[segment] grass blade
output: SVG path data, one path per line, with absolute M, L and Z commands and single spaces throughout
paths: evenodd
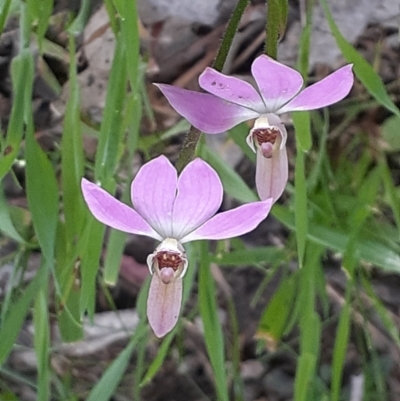
M 37 361 L 38 379 L 38 400 L 45 401 L 49 399 L 50 395 L 49 355 L 50 343 L 49 313 L 48 310 L 48 291 L 47 282 L 45 281 L 36 298 L 34 306 L 34 344 Z
M 37 295 L 47 280 L 48 267 L 43 263 L 30 284 L 26 287 L 21 295 L 14 303 L 10 305 L 9 312 L 2 322 L 0 329 L 0 365 L 2 364 L 12 349 L 14 344 L 28 313 L 29 308 L 31 305 L 33 300 Z
M 336 42 L 344 57 L 349 63 L 354 63 L 354 71 L 357 77 L 363 84 L 371 95 L 377 100 L 377 102 L 390 111 L 400 117 L 400 111 L 389 96 L 379 75 L 374 71 L 372 67 L 361 55 L 344 37 L 339 30 L 333 18 L 326 0 L 319 0 L 323 9 L 329 25 Z
M 69 37 L 69 56 L 70 60 L 69 77 L 69 82 L 70 94 L 66 108 L 64 121 L 61 151 L 62 190 L 63 196 L 63 206 L 65 218 L 65 225 L 67 237 L 66 240 L 71 244 L 76 241 L 82 231 L 85 224 L 85 218 L 86 212 L 84 205 L 80 187 L 80 182 L 83 175 L 83 147 L 81 131 L 80 108 L 80 91 L 77 73 L 75 39 L 71 34 Z
M 304 152 L 299 149 L 296 156 L 295 177 L 295 225 L 297 245 L 298 259 L 300 269 L 303 265 L 306 245 L 308 228 L 307 192 L 305 173 L 305 167 Z
M 53 0 L 31 0 L 27 2 L 28 9 L 32 17 L 34 24 L 37 24 L 36 31 L 39 48 L 40 52 L 44 51 L 43 50 L 43 39 L 48 27 L 50 18 L 53 10 Z
M 337 329 L 333 353 L 332 371 L 331 388 L 331 401 L 339 401 L 340 397 L 341 383 L 343 375 L 343 368 L 345 360 L 349 338 L 351 318 L 351 311 L 350 307 L 351 303 L 350 294 L 351 294 L 349 282 L 346 287 L 346 292 L 345 301 L 341 312 Z
M 27 245 L 27 243 L 17 230 L 12 220 L 10 213 L 10 209 L 6 201 L 4 194 L 3 188 L 0 184 L 0 230 L 7 236 L 19 243 Z
M 293 276 L 283 278 L 278 288 L 269 302 L 258 324 L 257 336 L 258 335 L 263 338 L 266 338 L 272 347 L 275 348 L 282 336 L 286 327 L 287 320 L 293 309 L 293 304 L 296 293 L 296 284 Z
M 23 136 L 24 119 L 21 117 L 25 115 L 25 110 L 26 106 L 31 104 L 32 87 L 34 66 L 33 56 L 28 49 L 23 49 L 20 54 L 13 59 L 10 67 L 13 89 L 13 105 L 9 123 L 2 156 L 0 159 L 0 178 L 1 180 L 11 167 L 20 150 L 21 141 Z
M 257 196 L 254 193 L 247 185 L 241 177 L 230 167 L 215 153 L 209 149 L 206 145 L 200 144 L 198 155 L 205 161 L 211 165 L 217 172 L 221 180 L 225 190 L 229 195 L 242 202 L 253 202 L 258 200 Z
M 385 270 L 395 272 L 400 272 L 400 256 L 388 247 L 378 242 L 366 239 L 357 239 L 354 244 L 355 252 L 355 259 L 373 264 Z M 311 221 L 309 227 L 309 231 L 307 235 L 308 239 L 314 243 L 318 244 L 343 254 L 345 253 L 347 244 L 349 239 L 349 235 L 329 227 L 323 226 Z M 293 214 L 279 205 L 274 205 L 273 215 L 286 226 L 291 229 L 295 229 Z
M 229 401 L 229 396 L 227 386 L 227 380 L 225 368 L 225 349 L 223 333 L 220 320 L 217 312 L 216 293 L 216 289 L 210 268 L 210 262 L 208 252 L 208 244 L 205 242 L 201 244 L 201 253 L 199 275 L 199 308 L 204 327 L 204 334 L 206 346 L 215 377 L 215 382 L 218 401 Z
M 133 352 L 137 344 L 144 336 L 147 332 L 147 327 L 141 323 L 137 328 L 135 333 L 126 347 L 110 365 L 90 393 L 86 401 L 107 401 L 112 397 L 127 367 Z

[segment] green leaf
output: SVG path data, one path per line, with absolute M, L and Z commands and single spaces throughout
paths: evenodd
M 2 339 L 0 342 L 0 365 L 3 363 L 12 349 L 14 344 L 28 313 L 30 305 L 41 289 L 48 278 L 48 267 L 43 263 L 37 272 L 34 278 L 28 286 L 24 290 L 17 300 L 9 306 L 9 314 L 7 314 L 2 322 L 0 329 L 0 338 Z
M 156 374 L 162 365 L 169 351 L 170 346 L 176 334 L 176 329 L 171 332 L 164 338 L 155 358 L 154 358 L 146 372 L 140 384 L 140 387 L 147 385 L 153 378 Z
M 70 60 L 69 79 L 69 83 L 70 95 L 68 99 L 64 121 L 61 151 L 62 190 L 63 196 L 63 210 L 65 218 L 65 225 L 67 237 L 66 239 L 71 245 L 79 239 L 79 235 L 85 224 L 86 209 L 84 205 L 80 184 L 84 170 L 83 166 L 84 162 L 83 145 L 81 131 L 80 106 L 80 88 L 77 76 L 76 54 L 75 41 L 74 37 L 70 34 L 69 39 L 69 56 Z
M 68 29 L 68 32 L 74 36 L 77 36 L 82 33 L 84 29 L 88 19 L 90 15 L 91 4 L 91 0 L 82 0 L 80 9 L 78 14 Z
M 236 251 L 224 253 L 217 253 L 213 259 L 217 264 L 224 266 L 237 266 L 252 265 L 275 263 L 279 260 L 285 259 L 286 255 L 286 251 L 273 246 L 269 247 L 262 247 L 247 249 Z
M 292 112 L 292 116 L 293 122 L 295 128 L 296 140 L 297 148 L 305 152 L 311 149 L 312 143 L 310 121 L 310 113 L 306 111 L 299 111 L 297 112 Z
M 400 339 L 398 327 L 394 321 L 394 316 L 391 311 L 387 308 L 381 299 L 376 295 L 372 286 L 369 278 L 363 276 L 361 277 L 363 286 L 365 289 L 373 304 L 374 309 L 376 310 L 386 329 L 394 341 L 398 348 L 400 346 Z
M 114 175 L 119 159 L 119 147 L 121 146 L 123 135 L 123 117 L 124 103 L 126 99 L 127 79 L 127 73 L 126 54 L 123 42 L 120 36 L 118 36 L 112 65 L 110 73 L 106 98 L 106 104 L 104 110 L 96 156 L 95 171 L 95 176 L 96 180 L 104 184 L 105 188 L 109 184 L 110 178 Z
M 215 153 L 209 149 L 205 144 L 201 144 L 198 152 L 200 157 L 211 165 L 217 172 L 222 182 L 225 191 L 231 196 L 240 201 L 245 203 L 257 201 L 258 199 L 254 193 L 237 173 Z
M 354 63 L 354 71 L 357 77 L 363 84 L 374 98 L 383 106 L 398 116 L 400 116 L 400 111 L 389 96 L 381 79 L 378 74 L 374 71 L 372 67 L 361 55 L 344 37 L 339 30 L 333 18 L 326 0 L 319 0 L 323 9 L 329 25 L 337 44 L 346 60 L 350 63 Z
M 59 197 L 57 183 L 52 165 L 36 141 L 31 128 L 29 126 L 26 141 L 26 177 L 27 197 L 30 210 L 32 215 L 32 219 L 36 234 L 44 256 L 50 265 L 53 263 L 54 256 L 55 240 L 58 218 Z
M 158 132 L 140 137 L 138 142 L 138 148 L 144 152 L 148 155 L 151 148 L 154 146 L 172 138 L 181 134 L 188 131 L 191 125 L 184 119 L 182 119 L 177 122 L 177 124 L 162 133 Z
M 79 268 L 78 256 L 80 252 L 79 247 L 83 247 L 84 241 L 80 241 L 75 248 L 70 246 L 72 245 L 67 239 L 66 228 L 64 223 L 60 222 L 58 226 L 56 241 L 56 263 L 54 271 L 54 281 L 57 299 L 57 318 L 61 336 L 63 341 L 68 342 L 78 341 L 83 338 L 83 329 L 80 320 L 80 313 L 79 302 L 80 298 L 79 277 Z
M 2 157 L 0 157 L 0 178 L 1 180 L 11 167 L 20 150 L 21 141 L 23 136 L 24 118 L 26 107 L 31 107 L 32 83 L 33 83 L 34 65 L 33 56 L 29 50 L 22 50 L 20 54 L 13 58 L 10 69 L 12 81 L 13 105 L 4 146 L 2 150 Z
M 269 302 L 259 322 L 257 334 L 263 338 L 267 337 L 268 341 L 271 341 L 274 346 L 279 342 L 285 329 L 288 318 L 292 312 L 294 299 L 296 294 L 296 284 L 294 275 L 289 277 L 283 278 L 278 288 Z
M 117 36 L 116 47 L 110 74 L 106 99 L 98 146 L 96 155 L 95 170 L 95 177 L 97 181 L 101 182 L 103 187 L 108 191 L 112 193 L 115 187 L 114 175 L 122 152 L 120 148 L 123 143 L 124 125 L 124 119 L 123 112 L 126 99 L 127 79 L 127 72 L 126 53 L 121 36 Z M 89 221 L 89 241 L 87 250 L 82 256 L 82 277 L 81 310 L 82 315 L 87 310 L 90 316 L 94 314 L 95 298 L 95 290 L 96 276 L 98 271 L 104 233 L 105 227 L 101 225 L 91 217 L 88 217 Z
M 229 137 L 233 139 L 233 140 L 241 149 L 248 159 L 254 163 L 256 162 L 256 155 L 253 150 L 249 147 L 246 141 L 246 138 L 249 133 L 249 127 L 246 123 L 242 123 L 237 125 L 229 130 Z
M 343 369 L 346 356 L 349 338 L 351 318 L 351 300 L 350 293 L 351 295 L 350 287 L 353 284 L 349 281 L 346 286 L 346 292 L 345 301 L 340 316 L 336 334 L 333 352 L 332 372 L 331 391 L 331 401 L 339 401 L 340 397 L 341 384 L 343 375 Z
M 308 228 L 308 219 L 307 196 L 307 190 L 305 174 L 305 163 L 303 151 L 299 149 L 296 156 L 295 175 L 295 222 L 297 247 L 299 267 L 303 266 L 306 244 Z
M 2 7 L 0 13 L 0 33 L 3 33 L 4 26 L 10 11 L 12 0 L 6 0 L 2 2 Z
M 208 254 L 208 243 L 204 241 L 201 245 L 201 255 L 199 273 L 199 309 L 204 327 L 204 336 L 207 349 L 211 364 L 215 377 L 215 382 L 218 401 L 229 401 L 229 396 L 227 386 L 227 380 L 225 368 L 225 350 L 223 333 L 220 320 L 217 312 L 216 291 L 214 280 L 211 274 L 210 266 L 210 262 Z
M 137 91 L 138 87 L 138 78 L 140 41 L 140 37 L 138 29 L 138 20 L 139 20 L 135 1 L 124 1 L 118 2 L 118 1 L 114 3 L 121 18 L 121 39 L 124 43 L 125 62 L 127 67 L 127 71 L 130 79 L 131 87 Z
M 400 257 L 397 253 L 392 251 L 389 247 L 375 241 L 364 239 L 357 239 L 354 246 L 356 259 L 373 264 L 387 271 L 400 272 Z M 309 225 L 308 239 L 314 243 L 319 244 L 325 247 L 344 254 L 349 238 L 347 234 L 331 228 L 317 224 L 310 220 Z M 294 215 L 279 205 L 274 206 L 273 214 L 276 218 L 289 228 L 294 229 Z
M 147 333 L 147 328 L 144 324 L 139 324 L 127 347 L 123 350 L 107 369 L 90 393 L 86 401 L 108 401 L 113 395 L 127 367 L 133 352 L 137 344 Z
M 302 353 L 298 358 L 296 374 L 294 396 L 294 401 L 307 401 L 307 393 L 309 389 L 310 382 L 314 376 L 316 361 L 315 355 L 310 353 Z
M 103 240 L 105 230 L 105 226 L 90 216 L 88 223 L 89 238 L 85 252 L 82 256 L 81 263 L 81 294 L 80 305 L 81 317 L 87 311 L 90 317 L 94 315 L 95 307 L 96 278 L 99 267 L 100 258 L 102 250 Z
M 389 153 L 396 152 L 400 151 L 400 137 L 399 133 L 400 121 L 400 117 L 396 115 L 388 118 L 385 121 L 381 126 L 381 130 L 383 138 L 388 146 L 383 149 Z
M 10 209 L 7 204 L 2 186 L 0 186 L 0 230 L 7 236 L 13 239 L 17 242 L 27 245 L 25 240 L 16 229 L 11 217 L 10 213 Z
M 124 251 L 127 235 L 126 233 L 116 230 L 111 230 L 111 231 L 107 245 L 107 249 L 104 261 L 104 271 L 103 275 L 105 283 L 108 285 L 115 285 L 117 281 L 121 263 L 123 251 Z
M 316 375 L 316 367 L 319 355 L 321 328 L 320 316 L 312 309 L 300 314 L 301 318 L 300 323 L 301 330 L 300 343 L 300 355 L 296 371 L 294 397 L 294 401 L 305 401 L 309 399 L 308 394 L 313 389 Z M 304 274 L 304 270 L 300 273 Z M 314 299 L 312 301 L 314 304 Z
M 40 52 L 42 52 L 43 48 L 43 39 L 48 27 L 50 19 L 53 9 L 53 0 L 31 0 L 27 2 L 28 9 L 33 18 L 33 22 L 37 24 L 37 28 L 36 30 L 37 36 Z
M 50 386 L 49 363 L 50 335 L 48 305 L 48 287 L 46 281 L 40 290 L 35 300 L 33 317 L 34 325 L 34 344 L 37 361 L 38 379 L 38 391 L 37 395 L 39 400 L 48 400 L 50 396 Z
M 34 136 L 33 116 L 30 101 L 26 103 L 27 107 L 26 114 L 27 125 L 26 146 L 26 184 L 27 198 L 32 217 L 33 224 L 41 249 L 42 253 L 46 259 L 49 266 L 52 266 L 54 261 L 56 232 L 58 223 L 59 201 L 59 194 L 57 182 L 52 164 L 37 142 Z

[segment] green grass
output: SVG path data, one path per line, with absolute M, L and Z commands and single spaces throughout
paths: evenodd
M 258 357 L 261 364 L 277 350 L 290 352 L 296 363 L 294 401 L 345 400 L 342 374 L 350 341 L 357 346 L 366 380 L 365 399 L 389 400 L 384 361 L 375 349 L 370 330 L 370 313 L 363 303 L 360 293 L 368 297 L 372 310 L 378 316 L 392 347 L 400 348 L 400 340 L 393 316 L 372 286 L 372 273 L 400 273 L 400 192 L 391 161 L 398 156 L 399 149 L 394 128 L 400 112 L 376 71 L 341 34 L 325 0 L 320 1 L 332 32 L 345 60 L 354 64 L 354 72 L 363 87 L 363 99 L 353 98 L 323 111 L 293 113 L 295 155 L 291 162 L 294 180 L 287 185 L 284 201 L 275 205 L 271 213 L 288 234 L 281 245 L 261 245 L 250 248 L 243 239 L 188 244 L 189 269 L 184 279 L 183 314 L 176 328 L 159 342 L 150 334 L 145 313 L 148 281 L 143 285 L 137 302 L 140 324 L 118 356 L 108 364 L 101 377 L 85 394 L 77 393 L 73 377 L 60 377 L 51 362 L 55 351 L 51 336 L 56 325 L 63 343 L 77 341 L 83 338 L 82 317 L 93 319 L 99 294 L 103 291 L 111 310 L 116 309 L 110 292 L 103 289 L 116 285 L 127 235 L 113 230 L 105 236 L 106 229 L 89 214 L 81 194 L 80 181 L 85 175 L 126 202 L 130 203 L 130 183 L 134 176 L 133 160 L 138 153 L 146 161 L 164 151 L 172 139 L 189 130 L 188 122 L 180 120 L 171 129 L 143 134 L 141 129 L 144 119 L 156 122 L 147 90 L 145 54 L 141 53 L 136 1 L 106 0 L 105 4 L 115 39 L 115 52 L 111 64 L 101 125 L 90 125 L 91 137 L 97 139 L 95 160 L 87 159 L 84 150 L 85 129 L 88 123 L 82 114 L 78 61 L 78 37 L 87 25 L 91 1 L 83 1 L 80 11 L 65 18 L 63 29 L 69 44 L 64 47 L 45 34 L 54 22 L 52 0 L 0 1 L 0 31 L 5 27 L 8 18 L 17 16 L 20 26 L 19 47 L 10 67 L 13 99 L 8 125 L 0 140 L 0 245 L 13 244 L 13 252 L 0 258 L 0 269 L 12 265 L 10 282 L 0 304 L 0 399 L 19 400 L 5 384 L 10 377 L 33 388 L 39 400 L 66 399 L 109 400 L 116 394 L 125 374 L 133 377 L 130 393 L 136 401 L 170 359 L 181 368 L 185 359 L 185 342 L 196 331 L 217 401 L 243 400 L 245 391 L 241 374 L 242 340 L 235 303 L 237 294 L 229 292 L 211 273 L 220 269 L 229 275 L 232 269 L 243 267 L 262 275 L 251 306 L 260 305 L 267 286 L 275 278 L 281 278 L 255 326 L 263 350 Z M 46 64 L 46 55 L 68 63 L 68 96 L 62 122 L 62 139 L 55 149 L 47 150 L 40 145 L 33 119 L 32 97 L 37 59 Z M 254 189 L 208 145 L 202 138 L 195 151 L 218 172 L 228 198 L 240 203 L 258 200 Z M 34 330 L 32 350 L 37 358 L 37 376 L 33 381 L 7 366 L 9 354 L 18 348 L 17 339 L 24 325 L 31 323 Z M 380 140 L 368 138 L 361 126 L 353 124 L 351 137 L 348 130 L 359 114 L 380 106 L 393 116 L 383 127 L 391 149 L 380 147 Z M 327 260 L 338 262 L 347 279 L 340 310 L 335 315 L 330 312 L 324 269 Z M 283 32 L 287 16 L 287 2 L 272 1 L 268 16 L 266 52 L 276 57 L 277 37 Z M 238 3 L 216 59 L 216 68 L 222 69 L 247 0 Z M 26 207 L 16 206 L 5 195 L 5 177 L 17 184 L 16 165 L 23 166 Z M 312 13 L 308 13 L 306 23 L 299 40 L 298 68 L 307 82 Z M 325 329 L 333 320 L 335 327 L 328 378 L 324 377 L 320 360 L 325 351 L 321 346 Z M 232 129 L 227 137 L 238 145 L 249 162 L 254 164 L 255 158 L 245 141 L 250 125 L 243 123 Z M 37 270 L 29 282 L 25 281 L 29 259 L 35 252 L 40 255 Z M 50 86 L 59 94 L 62 88 L 48 64 L 44 71 Z M 219 308 L 226 310 L 226 322 L 220 322 Z

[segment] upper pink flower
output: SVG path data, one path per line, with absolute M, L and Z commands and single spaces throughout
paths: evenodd
M 148 236 L 162 241 L 153 254 L 149 255 L 147 261 L 152 276 L 147 305 L 147 312 L 150 324 L 158 337 L 162 337 L 175 326 L 180 312 L 182 293 L 182 278 L 186 271 L 188 263 L 182 244 L 193 240 L 208 239 L 214 240 L 235 237 L 253 230 L 268 214 L 272 205 L 272 200 L 250 203 L 226 212 L 215 215 L 222 202 L 223 190 L 219 177 L 209 165 L 200 159 L 196 159 L 187 165 L 178 178 L 176 170 L 163 155 L 142 166 L 131 185 L 131 196 L 133 208 L 121 202 L 95 184 L 82 178 L 82 189 L 85 201 L 96 219 L 109 226 L 125 232 Z
M 352 64 L 345 66 L 318 82 L 302 90 L 304 82 L 299 72 L 278 62 L 268 56 L 260 55 L 253 63 L 251 68 L 258 90 L 248 83 L 235 77 L 227 76 L 211 68 L 206 68 L 199 78 L 199 86 L 209 93 L 196 92 L 164 84 L 157 84 L 172 106 L 195 127 L 207 134 L 215 134 L 223 132 L 246 120 L 257 119 L 255 125 L 248 138 L 249 145 L 257 153 L 256 182 L 258 192 L 261 199 L 272 197 L 275 201 L 283 192 L 288 176 L 286 149 L 286 129 L 277 116 L 285 112 L 318 109 L 332 104 L 344 98 L 349 92 L 353 84 Z

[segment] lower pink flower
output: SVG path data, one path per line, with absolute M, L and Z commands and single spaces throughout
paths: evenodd
M 217 173 L 206 163 L 200 159 L 196 159 L 186 166 L 178 178 L 176 170 L 165 156 L 161 156 L 144 165 L 139 171 L 131 185 L 131 196 L 133 208 L 121 202 L 98 186 L 82 178 L 82 189 L 84 198 L 91 212 L 97 220 L 111 227 L 125 232 L 152 237 L 162 242 L 150 256 L 148 256 L 147 261 L 152 278 L 147 303 L 147 316 L 156 336 L 162 337 L 174 328 L 180 313 L 182 298 L 182 279 L 188 267 L 188 262 L 183 244 L 190 241 L 205 239 L 214 240 L 232 238 L 246 233 L 252 230 L 267 217 L 272 205 L 272 199 L 250 203 L 228 211 L 216 214 L 222 202 L 223 188 Z

